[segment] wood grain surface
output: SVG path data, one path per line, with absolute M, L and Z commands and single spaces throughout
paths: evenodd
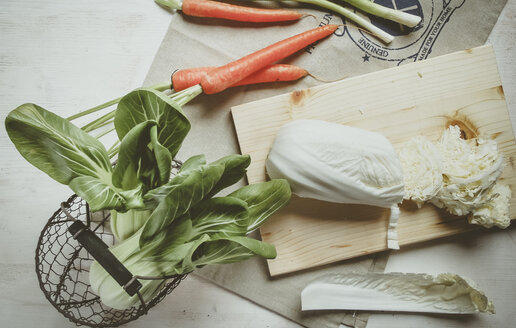
M 505 168 L 501 179 L 508 184 L 516 196 L 516 145 L 494 52 L 492 46 L 483 46 L 360 76 L 341 81 L 249 103 L 233 107 L 232 112 L 242 153 L 251 154 L 252 162 L 248 172 L 249 183 L 266 181 L 265 162 L 276 133 L 283 124 L 296 119 L 318 119 L 361 128 L 381 133 L 391 141 L 396 149 L 417 135 L 424 135 L 435 141 L 449 125 L 458 125 L 467 139 L 482 135 L 496 140 L 505 160 Z M 376 252 L 386 250 L 386 238 L 389 210 L 368 206 L 336 204 L 296 197 L 287 208 L 261 228 L 262 240 L 275 244 L 278 251 L 278 258 L 268 261 L 270 274 L 274 276 Z M 398 232 L 401 246 L 452 235 L 474 229 L 463 217 L 453 216 L 430 205 L 419 209 L 410 202 L 404 202 L 401 208 Z M 511 217 L 516 217 L 516 197 L 512 197 Z

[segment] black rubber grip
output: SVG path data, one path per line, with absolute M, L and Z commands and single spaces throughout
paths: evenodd
M 131 296 L 135 295 L 138 290 L 142 287 L 141 283 L 135 279 L 130 285 L 125 286 L 131 281 L 133 277 L 132 273 L 111 253 L 108 246 L 93 232 L 89 229 L 80 221 L 76 221 L 69 226 L 68 230 L 74 237 L 89 253 L 93 257 L 117 282 L 120 286 L 125 287 L 125 291 Z

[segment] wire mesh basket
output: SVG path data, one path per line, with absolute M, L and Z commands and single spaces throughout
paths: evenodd
M 58 311 L 78 326 L 83 325 L 94 327 L 115 327 L 134 320 L 147 313 L 149 309 L 161 301 L 168 294 L 172 292 L 186 275 L 175 276 L 169 279 L 164 279 L 160 290 L 146 305 L 140 297 L 141 303 L 123 311 L 114 309 L 102 304 L 100 297 L 93 292 L 89 283 L 89 267 L 94 260 L 92 256 L 70 232 L 69 228 L 72 223 L 80 221 L 108 246 L 114 245 L 115 239 L 109 228 L 109 220 L 110 216 L 108 211 L 90 213 L 88 204 L 77 196 L 73 194 L 67 201 L 62 203 L 61 208 L 56 211 L 46 224 L 42 231 L 37 245 L 35 258 L 37 275 L 41 289 L 48 300 Z

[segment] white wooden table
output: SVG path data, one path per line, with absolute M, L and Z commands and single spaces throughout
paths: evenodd
M 123 94 L 141 84 L 168 26 L 171 13 L 153 4 L 152 0 L 73 1 L 57 0 L 36 1 L 1 0 L 0 6 L 0 118 L 2 125 L 0 132 L 0 321 L 4 327 L 66 327 L 73 326 L 48 303 L 39 289 L 34 272 L 34 251 L 40 230 L 60 202 L 70 195 L 69 189 L 56 183 L 24 161 L 8 140 L 3 123 L 8 112 L 22 103 L 33 102 L 64 116 Z M 514 227 L 505 231 L 487 232 L 442 240 L 401 250 L 390 257 L 386 271 L 423 272 L 432 273 L 455 272 L 476 280 L 494 302 L 498 313 L 493 316 L 441 316 L 406 314 L 373 314 L 367 327 L 513 327 L 516 319 L 516 232 Z M 298 325 L 220 288 L 193 276 L 189 276 L 174 293 L 152 311 L 150 315 L 129 325 L 134 327 L 298 327 Z M 514 126 L 516 113 L 516 0 L 509 0 L 490 38 L 490 42 L 494 45 Z

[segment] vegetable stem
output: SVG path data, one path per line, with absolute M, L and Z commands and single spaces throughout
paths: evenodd
M 116 104 L 120 101 L 122 97 L 120 97 L 109 101 L 102 104 L 86 110 L 73 115 L 66 119 L 70 121 L 98 111 Z M 165 82 L 167 83 L 162 83 L 150 86 L 149 88 L 160 91 L 164 91 L 170 89 L 171 85 L 170 82 Z
M 186 104 L 190 101 L 192 100 L 203 92 L 203 90 L 200 84 L 198 84 L 193 86 L 176 93 L 170 95 L 170 98 L 174 100 L 180 106 L 182 106 Z
M 181 10 L 182 8 L 182 1 L 180 0 L 153 0 L 160 5 L 167 7 L 171 9 L 177 10 Z
M 370 21 L 355 13 L 351 10 L 347 8 L 332 2 L 328 0 L 293 0 L 300 3 L 305 3 L 324 8 L 334 12 L 343 16 L 353 21 L 387 44 L 391 42 L 394 38 L 393 36 L 372 24 Z M 267 0 L 270 1 L 281 2 L 285 2 L 289 0 Z M 257 1 L 255 0 L 247 0 L 250 1 Z
M 394 37 L 393 36 L 374 25 L 368 20 L 355 13 L 351 10 L 345 7 L 336 4 L 330 1 L 326 0 L 295 0 L 298 2 L 310 4 L 314 5 L 328 9 L 345 17 L 353 21 L 387 44 L 393 41 Z M 277 1 L 279 0 L 272 0 Z
M 118 103 L 122 97 L 121 97 L 114 99 L 102 104 L 89 109 L 75 114 L 67 118 L 70 121 L 81 117 L 98 111 Z
M 112 129 L 109 129 L 103 132 L 96 136 L 94 136 L 98 139 L 100 139 L 102 137 L 115 130 L 115 128 L 110 128 Z M 113 122 L 112 120 L 107 122 L 104 124 L 106 125 Z
M 404 12 L 403 11 L 387 7 L 380 5 L 371 1 L 363 0 L 342 0 L 363 11 L 379 17 L 380 17 L 411 27 L 415 27 L 421 21 L 421 17 Z
M 120 146 L 120 140 L 116 140 L 113 145 L 109 148 L 108 153 L 109 158 L 111 158 L 118 153 Z
M 114 118 L 115 112 L 114 110 L 96 119 L 82 127 L 82 131 L 89 132 L 94 130 L 105 125 L 105 121 L 106 122 L 111 119 Z

